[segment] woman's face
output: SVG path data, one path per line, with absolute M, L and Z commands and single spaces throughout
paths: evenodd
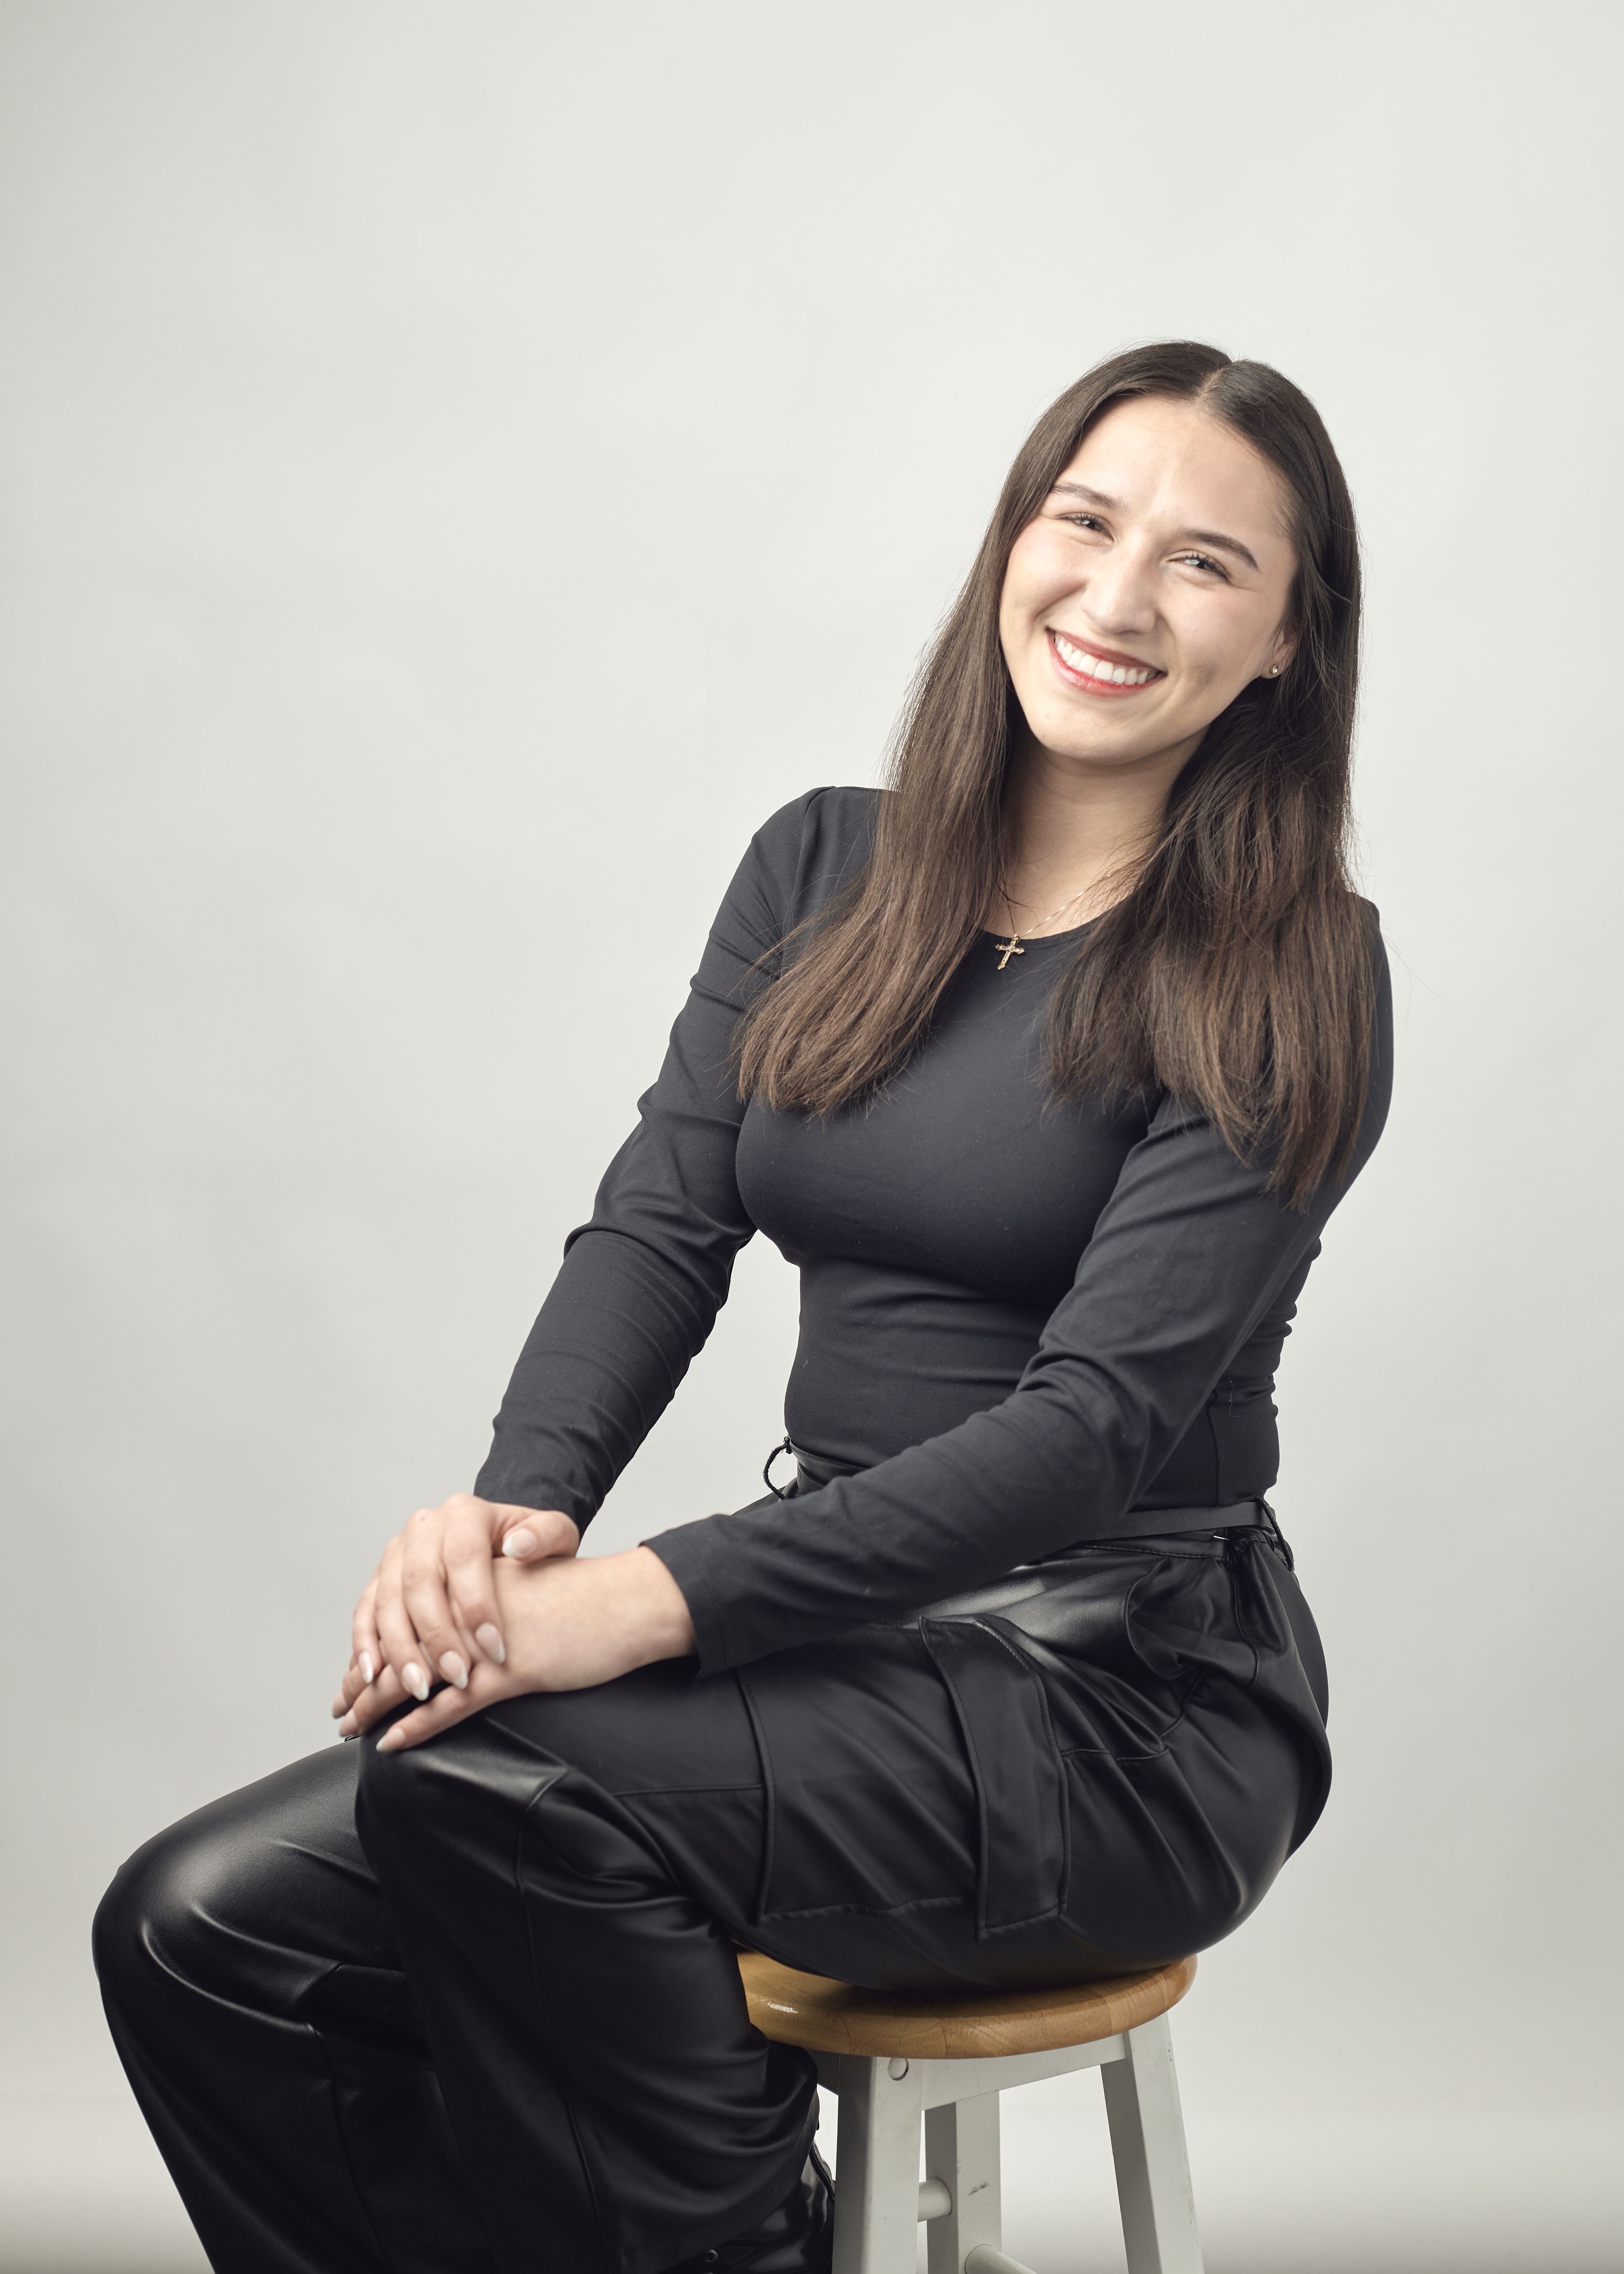
M 1017 697 L 1035 742 L 1059 757 L 1113 766 L 1189 757 L 1208 725 L 1251 680 L 1288 666 L 1295 639 L 1284 619 L 1297 558 L 1287 530 L 1285 488 L 1269 463 L 1232 429 L 1183 399 L 1138 396 L 1114 404 L 1095 424 L 1011 552 L 1000 606 L 1000 636 Z

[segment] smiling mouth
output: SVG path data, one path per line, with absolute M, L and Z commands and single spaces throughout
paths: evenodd
M 1116 697 L 1133 694 L 1166 677 L 1165 672 L 1119 654 L 1101 651 L 1083 644 L 1049 628 L 1047 633 L 1052 653 L 1065 680 L 1093 693 Z

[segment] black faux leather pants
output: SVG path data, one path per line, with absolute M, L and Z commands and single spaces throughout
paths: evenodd
M 218 2274 L 650 2274 L 748 2230 L 799 2173 L 816 2118 L 810 2057 L 763 2041 L 748 2023 L 733 1938 L 793 1963 L 883 1988 L 1037 1985 L 1181 1955 L 1223 1935 L 1253 1907 L 1324 1800 L 1323 1682 L 1312 1623 L 1278 1550 L 1259 1534 L 1093 1550 L 1071 1625 L 1049 1608 L 873 1627 L 703 1680 L 691 1660 L 662 1663 L 595 1690 L 514 1699 L 403 1755 L 339 1744 L 198 1812 L 138 1851 L 117 1878 L 96 1918 L 96 1960 L 120 2056 Z

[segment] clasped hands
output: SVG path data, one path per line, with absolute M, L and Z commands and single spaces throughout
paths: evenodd
M 602 1557 L 579 1558 L 579 1527 L 564 1513 L 495 1503 L 461 1493 L 434 1509 L 420 1509 L 389 1543 L 356 1608 L 352 1627 L 353 1654 L 333 1710 L 342 1736 L 357 1736 L 411 1698 L 419 1702 L 379 1739 L 380 1749 L 406 1750 L 505 1697 L 596 1686 L 654 1660 L 692 1652 L 695 1638 L 684 1596 L 663 1562 L 646 1547 Z

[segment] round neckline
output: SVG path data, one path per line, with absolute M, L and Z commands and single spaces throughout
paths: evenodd
M 1090 928 L 1100 920 L 1096 917 L 1086 920 L 1083 923 L 1053 933 L 1035 937 L 1017 933 L 1022 949 L 1045 946 L 1056 942 L 1075 937 Z M 987 941 L 1000 945 L 1010 935 L 1007 931 L 996 932 L 982 927 L 982 936 Z

